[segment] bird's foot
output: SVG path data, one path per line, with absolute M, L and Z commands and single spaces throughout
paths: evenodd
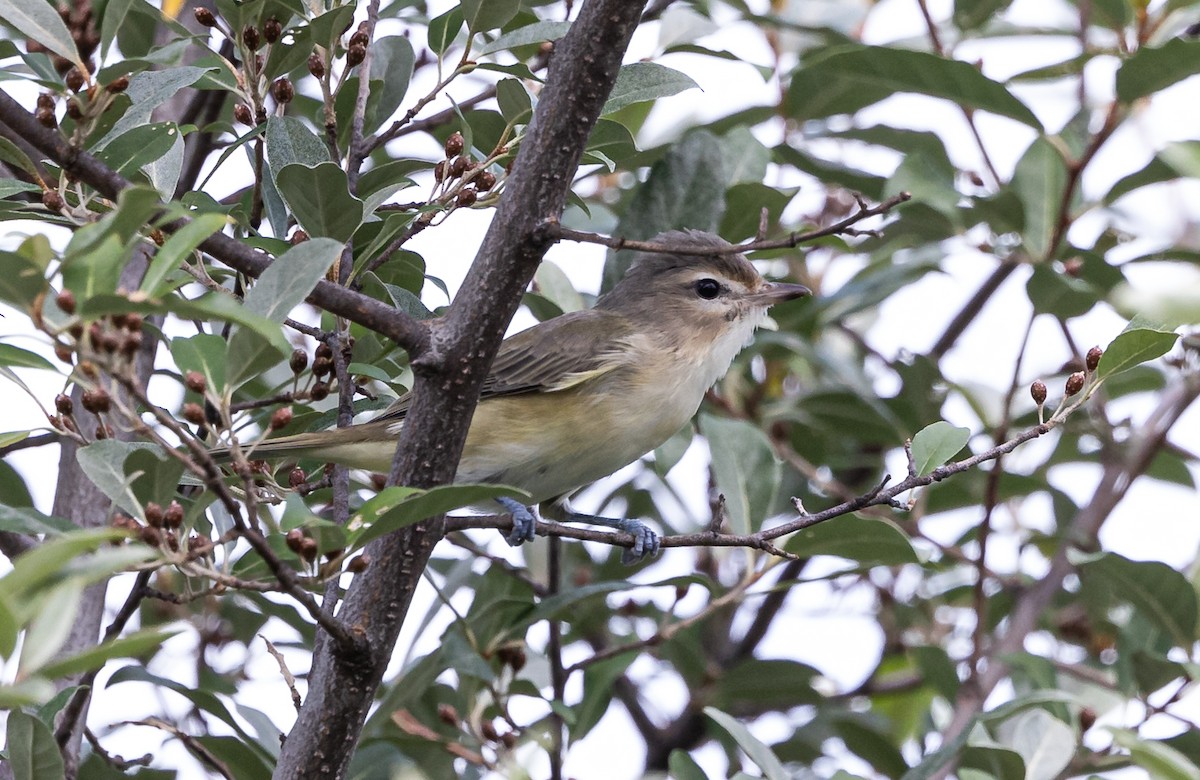
M 514 547 L 533 540 L 535 535 L 536 525 L 536 519 L 531 508 L 526 506 L 511 498 L 503 497 L 495 499 L 512 515 L 513 523 L 512 530 L 504 538 L 509 545 Z
M 634 539 L 633 546 L 622 551 L 622 564 L 633 564 L 647 557 L 656 556 L 660 550 L 661 541 L 658 533 L 639 520 L 629 519 L 611 518 L 579 513 L 569 509 L 565 518 L 566 522 L 578 522 L 609 527 L 632 535 Z

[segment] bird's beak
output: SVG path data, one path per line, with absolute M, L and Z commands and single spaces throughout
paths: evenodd
M 805 286 L 797 284 L 774 282 L 776 283 L 765 283 L 754 293 L 749 297 L 754 303 L 765 306 L 769 306 L 807 296 L 812 295 L 812 291 Z

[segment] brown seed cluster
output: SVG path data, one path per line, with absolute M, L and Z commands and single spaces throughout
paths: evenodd
M 489 191 L 495 187 L 498 178 L 493 173 L 485 169 L 479 161 L 473 159 L 466 147 L 463 135 L 456 131 L 447 138 L 443 147 L 445 158 L 437 162 L 433 169 L 433 175 L 436 182 L 452 191 L 454 182 L 461 180 L 451 204 L 455 207 L 470 207 L 478 201 L 481 193 Z M 433 216 L 430 211 L 418 217 L 417 225 L 421 227 L 427 226 L 432 220 Z

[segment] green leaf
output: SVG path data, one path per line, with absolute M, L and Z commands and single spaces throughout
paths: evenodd
M 157 251 L 139 289 L 153 296 L 164 294 L 169 290 L 160 288 L 172 271 L 176 270 L 203 241 L 215 233 L 223 229 L 228 222 L 228 218 L 224 214 L 216 213 L 201 213 L 194 217 L 179 230 L 173 233 Z
M 650 101 L 677 94 L 688 89 L 699 88 L 695 81 L 682 72 L 652 62 L 636 62 L 622 66 L 609 97 L 600 115 L 606 116 L 635 103 Z
M 1159 780 L 1200 780 L 1200 768 L 1182 753 L 1163 742 L 1144 738 L 1132 730 L 1113 728 L 1109 728 L 1115 744 L 1128 750 L 1134 763 L 1147 771 L 1149 776 Z
M 323 162 L 330 162 L 328 147 L 306 124 L 295 118 L 286 116 L 268 118 L 265 136 L 267 160 L 273 177 L 277 177 L 279 173 L 285 166 L 296 163 L 311 166 L 315 166 Z
M 141 170 L 161 197 L 168 201 L 174 198 L 176 188 L 181 174 L 184 157 L 184 142 L 182 133 L 176 133 L 172 144 L 166 153 L 149 162 L 142 165 Z
M 692 228 L 711 232 L 716 228 L 725 209 L 725 180 L 721 146 L 718 138 L 705 130 L 688 133 L 683 140 L 673 145 L 666 155 L 654 165 L 646 181 L 637 191 L 618 224 L 615 234 L 631 239 L 651 239 L 664 230 Z M 608 291 L 624 276 L 637 253 L 627 250 L 609 252 L 603 272 L 602 291 Z
M 1011 4 L 1012 0 L 955 0 L 953 16 L 955 25 L 961 30 L 971 30 L 982 26 Z
M 1047 260 L 1056 247 L 1051 244 L 1062 237 L 1058 235 L 1059 215 L 1067 179 L 1065 163 L 1056 148 L 1043 138 L 1038 138 L 1029 147 L 1018 163 L 1013 175 L 1012 187 L 1023 204 L 1025 226 L 1024 231 L 1024 242 L 1031 256 L 1037 260 Z
M 466 25 L 471 33 L 484 32 L 502 27 L 514 17 L 520 8 L 520 0 L 462 0 L 460 6 Z
M 45 358 L 31 351 L 8 344 L 0 343 L 0 365 L 41 369 L 46 370 L 57 371 L 56 367 Z
M 77 457 L 80 466 L 93 484 L 116 505 L 139 516 L 143 514 L 142 505 L 133 489 L 133 483 L 141 477 L 128 474 L 125 468 L 126 460 L 136 452 L 145 450 L 155 455 L 161 454 L 162 462 L 176 463 L 155 444 L 147 442 L 126 442 L 114 439 L 107 439 L 94 442 L 79 450 Z
M 335 8 L 314 18 L 309 24 L 313 37 L 314 42 L 327 48 L 332 48 L 335 41 L 352 22 L 356 4 L 349 3 Z
M 708 775 L 687 752 L 681 749 L 673 749 L 669 755 L 668 761 L 669 777 L 673 780 L 707 780 Z
M 0 262 L 5 270 L 0 276 L 0 299 L 22 311 L 30 311 L 36 297 L 48 288 L 44 270 L 38 264 L 19 253 L 0 251 Z
M 734 739 L 751 760 L 763 773 L 767 780 L 787 780 L 789 775 L 778 758 L 767 745 L 752 734 L 749 729 L 735 718 L 713 707 L 705 707 L 703 712 Z
M 58 535 L 69 531 L 76 530 L 76 526 L 69 521 L 62 518 L 44 515 L 31 507 L 18 507 L 0 504 L 0 531 L 12 533 Z
M 70 635 L 82 597 L 85 584 L 77 578 L 68 578 L 47 591 L 36 595 L 36 611 L 26 630 L 18 670 L 18 679 L 27 679 L 37 672 L 45 663 L 55 656 Z
M 1129 327 L 1115 338 L 1105 350 L 1096 371 L 1097 377 L 1103 379 L 1164 355 L 1173 347 L 1178 338 L 1177 334 L 1165 328 L 1143 327 L 1134 327 L 1135 323 L 1131 322 Z
M 372 42 L 371 88 L 368 112 L 370 119 L 366 124 L 366 132 L 372 132 L 387 122 L 401 104 L 408 90 L 415 63 L 415 57 L 411 41 L 405 36 L 386 36 Z
M 496 98 L 501 114 L 509 124 L 527 123 L 532 113 L 532 101 L 525 87 L 518 79 L 501 79 L 496 86 Z
M 1026 711 L 1000 725 L 997 730 L 1001 744 L 1019 754 L 1025 762 L 1025 779 L 1030 780 L 1054 780 L 1067 766 L 1076 753 L 1076 737 L 1072 728 L 1043 709 L 1035 708 Z
M 289 313 L 306 298 L 342 253 L 343 245 L 334 239 L 314 239 L 292 247 L 275 259 L 261 275 L 244 297 L 244 305 L 253 312 L 273 322 L 282 323 Z
M 712 469 L 718 489 L 724 496 L 734 534 L 747 534 L 756 531 L 767 517 L 779 486 L 781 475 L 781 466 L 766 435 L 757 427 L 747 422 L 702 414 L 700 420 L 700 429 L 708 441 L 712 459 Z
M 1176 37 L 1167 41 L 1163 46 L 1154 48 L 1144 47 L 1135 52 L 1131 57 L 1123 62 L 1116 75 L 1116 94 L 1119 101 L 1129 103 L 1157 92 L 1195 74 L 1200 68 L 1200 41 L 1189 40 L 1184 37 Z
M 53 679 L 74 675 L 99 668 L 112 659 L 126 657 L 138 657 L 158 648 L 162 643 L 180 632 L 172 629 L 144 629 L 108 642 L 105 642 L 68 657 L 43 666 L 40 671 L 41 675 Z
M 136 126 L 114 138 L 96 155 L 100 160 L 119 173 L 128 177 L 167 154 L 179 139 L 179 129 L 173 121 Z
M 863 517 L 858 515 L 847 515 L 799 531 L 788 539 L 784 546 L 784 550 L 806 557 L 820 555 L 836 556 L 865 565 L 878 565 L 889 566 L 918 562 L 918 557 L 906 534 L 892 522 L 883 519 Z
M 186 698 L 200 710 L 219 719 L 239 735 L 250 746 L 261 752 L 264 758 L 271 758 L 258 747 L 258 742 L 248 733 L 220 699 L 211 691 L 200 689 L 194 689 L 187 685 L 152 674 L 143 667 L 130 665 L 117 670 L 111 675 L 106 684 L 107 689 L 127 681 L 145 682 L 170 690 Z
M 82 72 L 84 68 L 80 60 L 78 50 L 66 25 L 57 12 L 56 7 L 44 0 L 5 0 L 0 7 L 0 16 L 24 35 L 74 63 Z
M 60 537 L 46 540 L 40 545 L 18 557 L 13 564 L 13 569 L 0 580 L 0 598 L 26 599 L 44 582 L 60 577 L 62 570 L 78 558 L 95 551 L 106 543 L 126 538 L 125 533 L 108 528 L 98 528 L 73 531 Z
M 570 28 L 571 23 L 566 21 L 541 21 L 512 30 L 503 34 L 493 41 L 482 48 L 479 53 L 484 55 L 528 45 L 539 44 L 546 41 L 555 41 L 563 37 Z
M 440 57 L 453 43 L 463 25 L 463 14 L 460 6 L 455 6 L 448 11 L 430 21 L 428 29 L 428 48 Z
M 170 348 L 171 354 L 181 372 L 196 371 L 204 375 L 208 388 L 221 395 L 226 385 L 226 339 L 214 334 L 199 334 L 191 337 L 171 339 Z
M 720 138 L 722 152 L 723 168 L 727 185 L 731 187 L 738 184 L 747 183 L 761 184 L 767 172 L 767 168 L 771 158 L 771 153 L 754 135 L 745 125 L 738 125 Z
M 583 299 L 563 270 L 558 265 L 551 261 L 543 261 L 539 266 L 534 278 L 535 289 L 540 294 L 552 302 L 564 313 L 581 310 L 586 307 Z
M 1080 565 L 1079 571 L 1083 586 L 1115 603 L 1128 603 L 1146 619 L 1165 632 L 1177 646 L 1190 647 L 1197 637 L 1197 623 L 1200 612 L 1196 591 L 1184 575 L 1166 564 L 1156 561 L 1133 561 L 1114 553 L 1105 553 Z
M 231 370 L 226 378 L 231 387 L 238 387 L 261 372 L 269 362 L 279 359 L 287 351 L 279 349 L 276 337 L 283 338 L 277 323 L 282 323 L 289 313 L 306 298 L 342 252 L 342 244 L 330 238 L 316 238 L 293 247 L 275 259 L 244 297 L 244 305 L 249 310 L 270 322 L 270 334 L 259 328 L 239 327 L 230 338 L 224 364 Z
M 19 193 L 24 193 L 41 192 L 41 188 L 34 184 L 12 179 L 0 180 L 0 199 L 7 198 Z
M 47 780 L 66 776 L 62 755 L 52 732 L 46 724 L 20 710 L 13 710 L 8 713 L 6 738 L 8 761 L 15 780 Z M 41 0 L 26 0 L 26 2 L 41 2 Z
M 504 497 L 528 501 L 529 495 L 521 490 L 498 485 L 477 485 L 465 484 L 440 486 L 427 490 L 395 486 L 386 488 L 366 503 L 354 514 L 349 525 L 354 530 L 349 539 L 351 546 L 358 548 L 372 540 L 425 519 L 457 509 Z
M 1009 92 L 1003 84 L 989 79 L 970 63 L 946 58 L 922 51 L 852 45 L 833 49 L 825 55 L 805 60 L 794 73 L 786 96 L 785 107 L 790 117 L 800 120 L 852 113 L 900 92 L 916 93 L 949 100 L 964 106 L 1004 116 L 1041 130 L 1041 124 L 1029 108 Z
M 350 194 L 346 173 L 336 162 L 324 162 L 312 167 L 301 164 L 286 165 L 279 171 L 276 182 L 280 194 L 302 227 L 313 237 L 326 236 L 345 244 L 362 222 L 364 213 L 363 202 Z
M 148 124 L 154 111 L 184 88 L 192 85 L 208 72 L 209 68 L 182 66 L 156 71 L 143 71 L 132 76 L 125 92 L 132 104 L 101 140 L 92 147 L 93 154 L 103 149 L 116 139 L 135 128 Z
M 919 431 L 912 439 L 911 450 L 917 474 L 924 476 L 945 463 L 965 446 L 970 437 L 969 429 L 956 427 L 944 421 L 938 421 Z

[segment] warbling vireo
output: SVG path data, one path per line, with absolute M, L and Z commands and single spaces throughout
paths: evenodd
M 665 442 L 694 416 L 707 390 L 727 371 L 738 352 L 749 343 L 771 305 L 808 295 L 810 291 L 802 285 L 766 282 L 751 263 L 741 254 L 683 255 L 645 253 L 637 257 L 626 276 L 591 309 L 564 314 L 509 337 L 503 343 L 482 388 L 455 479 L 459 483 L 498 483 L 518 487 L 531 494 L 534 504 L 560 498 L 627 465 Z M 375 471 L 388 471 L 411 398 L 407 393 L 375 419 L 348 427 L 300 434 L 262 442 L 253 449 L 252 458 L 310 458 Z M 635 535 L 630 560 L 658 551 L 658 536 L 640 521 L 608 519 L 569 513 L 566 519 L 609 525 Z M 536 524 L 531 510 L 510 499 L 499 500 L 513 515 L 514 528 L 506 538 L 511 546 L 533 539 Z M 657 243 L 726 249 L 730 244 L 715 235 L 694 231 L 659 234 Z M 213 454 L 228 456 L 223 448 Z

